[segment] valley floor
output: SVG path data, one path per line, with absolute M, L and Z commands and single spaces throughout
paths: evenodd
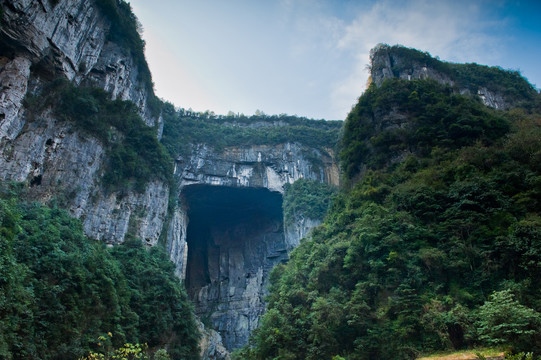
M 419 358 L 416 360 L 476 360 L 480 358 L 475 354 L 479 352 L 484 356 L 485 356 L 487 360 L 499 360 L 504 359 L 504 353 L 500 351 L 491 350 L 483 351 L 478 351 L 472 350 L 474 351 L 466 351 L 456 352 L 449 354 L 445 354 L 433 355 Z

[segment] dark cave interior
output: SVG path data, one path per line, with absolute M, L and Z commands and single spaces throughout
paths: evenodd
M 204 185 L 190 185 L 183 188 L 182 195 L 186 205 L 189 221 L 187 231 L 188 256 L 185 285 L 192 299 L 202 287 L 216 283 L 233 285 L 238 288 L 246 284 L 246 279 L 254 276 L 260 268 L 268 271 L 276 263 L 275 258 L 284 256 L 283 231 L 282 194 L 262 188 L 246 188 Z M 219 300 L 217 295 L 206 300 Z

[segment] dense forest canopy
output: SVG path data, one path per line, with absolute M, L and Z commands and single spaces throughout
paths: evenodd
M 541 206 L 541 96 L 517 72 L 473 64 L 462 65 L 442 62 L 425 53 L 403 47 L 382 45 L 375 49 L 401 59 L 391 65 L 395 75 L 418 62 L 447 75 L 454 84 L 443 85 L 432 80 L 386 79 L 380 87 L 371 84 L 343 123 L 311 120 L 289 115 L 217 116 L 210 112 L 194 113 L 160 101 L 154 96 L 150 71 L 145 60 L 141 28 L 128 3 L 122 0 L 95 0 L 98 7 L 111 22 L 108 38 L 128 51 L 137 66 L 139 79 L 149 92 L 149 107 L 154 116 L 163 115 L 162 141 L 155 136 L 159 129 L 146 126 L 132 102 L 114 100 L 102 89 L 75 86 L 66 80 L 55 80 L 24 100 L 28 122 L 40 121 L 33 116 L 48 108 L 60 120 L 73 124 L 74 128 L 99 140 L 106 149 L 108 160 L 102 181 L 106 190 L 142 189 L 149 180 L 158 179 L 172 184 L 173 159 L 191 154 L 193 144 L 208 144 L 218 152 L 229 146 L 274 145 L 293 141 L 322 151 L 339 150 L 344 187 L 340 190 L 305 180 L 285 187 L 284 216 L 291 220 L 298 214 L 319 217 L 326 213 L 326 221 L 291 254 L 290 261 L 272 271 L 268 310 L 249 344 L 234 355 L 240 359 L 412 359 L 422 353 L 479 346 L 503 346 L 514 351 L 541 351 Z M 111 248 L 84 236 L 81 223 L 56 206 L 25 202 L 25 191 L 18 185 L 2 183 L 0 187 L 0 357 L 10 359 L 75 359 L 98 349 L 100 336 L 116 348 L 127 342 L 147 342 L 151 353 L 165 350 L 174 358 L 197 359 L 199 334 L 191 306 L 168 258 L 159 246 L 147 250 L 137 238 Z M 502 112 L 488 108 L 475 96 L 481 87 L 503 94 L 513 108 Z
M 148 343 L 151 353 L 163 347 L 174 358 L 197 359 L 199 334 L 193 313 L 193 307 L 187 298 L 185 290 L 174 274 L 174 266 L 161 248 L 146 249 L 140 240 L 133 239 L 111 249 L 106 248 L 104 243 L 92 240 L 84 236 L 81 223 L 62 209 L 16 200 L 25 197 L 19 186 L 2 185 L 0 200 L 0 357 L 7 359 L 77 359 L 92 350 L 98 350 L 98 337 L 112 333 L 111 345 L 117 347 L 127 343 Z
M 475 97 L 458 94 L 448 87 L 429 80 L 408 80 L 388 79 L 380 87 L 370 86 L 346 119 L 340 154 L 346 186 L 335 199 L 323 225 L 318 228 L 294 250 L 288 263 L 275 269 L 272 274 L 268 309 L 248 346 L 236 352 L 237 359 L 412 359 L 422 353 L 479 346 L 503 346 L 514 351 L 541 351 L 541 295 L 538 284 L 541 273 L 541 100 L 535 94 L 522 110 L 497 111 L 487 108 Z
M 291 184 L 284 185 L 283 208 L 283 215 L 286 227 L 290 225 L 299 218 L 323 219 L 337 192 L 337 188 L 333 185 L 327 184 L 312 180 L 300 179 Z

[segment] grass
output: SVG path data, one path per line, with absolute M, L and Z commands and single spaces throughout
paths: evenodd
M 501 349 L 493 348 L 487 349 L 478 349 L 466 350 L 449 353 L 439 353 L 421 357 L 416 360 L 476 360 L 480 358 L 475 354 L 479 353 L 488 359 L 504 359 L 504 353 Z

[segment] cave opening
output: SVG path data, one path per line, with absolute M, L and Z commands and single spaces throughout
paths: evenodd
M 263 188 L 248 188 L 202 185 L 187 185 L 181 193 L 186 206 L 188 219 L 187 236 L 188 253 L 185 280 L 186 289 L 196 308 L 196 312 L 205 323 L 221 333 L 225 347 L 231 350 L 247 343 L 250 331 L 257 327 L 258 318 L 264 311 L 264 297 L 266 293 L 268 274 L 274 265 L 288 258 L 284 238 L 282 200 L 282 194 Z

